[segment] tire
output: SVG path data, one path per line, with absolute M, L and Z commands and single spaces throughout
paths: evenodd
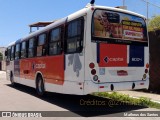
M 13 73 L 11 72 L 10 74 L 10 78 L 11 86 L 15 86 L 14 77 L 13 78 Z
M 36 81 L 36 89 L 38 96 L 42 97 L 43 95 L 44 97 L 45 92 L 43 79 L 41 75 L 38 75 Z

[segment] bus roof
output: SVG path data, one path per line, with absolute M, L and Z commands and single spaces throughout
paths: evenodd
M 9 47 L 13 45 L 15 45 L 16 41 L 15 41 L 11 43 L 6 47 Z
M 121 12 L 134 15 L 139 17 L 143 17 L 141 18 L 146 19 L 146 17 L 140 14 L 127 10 L 119 8 L 110 7 L 106 6 L 91 6 L 94 7 L 96 9 L 105 9 L 113 11 Z
M 8 47 L 9 47 L 16 44 L 21 42 L 21 39 L 17 39 L 19 40 L 13 42 L 8 45 Z

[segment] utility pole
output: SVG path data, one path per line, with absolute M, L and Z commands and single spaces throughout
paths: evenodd
M 149 0 L 146 0 L 147 6 L 147 23 L 148 25 L 149 17 Z

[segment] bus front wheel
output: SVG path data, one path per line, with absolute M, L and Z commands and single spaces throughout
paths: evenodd
M 12 86 L 15 86 L 14 77 L 13 78 L 13 73 L 11 71 L 10 76 L 10 81 Z
M 38 96 L 44 96 L 44 94 L 45 92 L 43 79 L 41 75 L 38 75 L 36 82 L 36 89 Z

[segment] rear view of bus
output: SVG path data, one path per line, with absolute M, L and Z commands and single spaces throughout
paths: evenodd
M 96 91 L 100 92 L 107 91 L 128 90 L 135 89 L 141 89 L 148 88 L 149 84 L 149 56 L 148 41 L 148 37 L 146 23 L 145 18 L 141 15 L 125 10 L 121 10 L 121 9 L 96 6 L 92 6 L 90 9 L 92 10 L 91 31 L 90 30 L 91 36 L 91 45 L 86 48 L 86 59 L 89 61 L 86 66 L 86 69 L 88 69 L 90 76 L 86 75 L 86 79 L 91 78 L 91 81 L 87 81 L 84 88 L 87 88 L 86 92 L 92 91 L 96 89 Z M 92 56 L 87 56 L 88 53 Z

